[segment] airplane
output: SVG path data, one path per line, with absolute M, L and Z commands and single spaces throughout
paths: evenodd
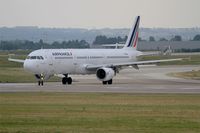
M 139 65 L 157 64 L 157 63 L 182 60 L 181 58 L 175 59 L 158 60 L 144 61 L 137 61 L 137 57 L 144 55 L 139 51 L 137 50 L 138 42 L 139 30 L 140 16 L 137 16 L 134 24 L 130 32 L 127 40 L 124 47 L 121 49 L 42 49 L 36 50 L 30 53 L 25 60 L 14 59 L 12 58 L 8 58 L 9 61 L 19 62 L 23 63 L 24 70 L 34 74 L 38 81 L 38 85 L 43 87 L 43 82 L 50 78 L 52 76 L 59 75 L 63 75 L 62 80 L 62 84 L 66 85 L 67 84 L 72 84 L 72 79 L 69 75 L 79 74 L 83 75 L 90 74 L 96 74 L 97 79 L 102 82 L 105 86 L 107 84 L 109 85 L 113 83 L 113 78 L 120 70 L 125 68 L 131 66 L 136 69 L 139 69 Z

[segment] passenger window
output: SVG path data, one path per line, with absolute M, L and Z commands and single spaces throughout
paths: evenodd
M 41 56 L 39 57 L 43 60 L 45 59 Z
M 38 57 L 36 58 L 40 60 L 41 59 L 40 56 L 36 56 Z

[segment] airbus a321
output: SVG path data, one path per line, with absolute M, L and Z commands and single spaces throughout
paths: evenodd
M 137 16 L 134 24 L 129 34 L 127 41 L 122 49 L 44 49 L 36 50 L 30 53 L 25 60 L 14 59 L 10 58 L 7 60 L 11 61 L 24 63 L 22 64 L 25 70 L 34 74 L 38 81 L 38 85 L 43 85 L 43 82 L 48 79 L 52 76 L 57 75 L 63 75 L 62 84 L 72 84 L 72 78 L 68 75 L 80 74 L 84 75 L 89 74 L 96 74 L 97 79 L 104 84 L 112 84 L 114 76 L 122 69 L 131 66 L 136 69 L 139 69 L 138 65 L 154 64 L 162 62 L 181 60 L 181 59 L 154 60 L 148 61 L 137 61 L 137 57 L 142 55 L 142 52 L 137 50 L 138 42 L 139 30 L 140 16 Z

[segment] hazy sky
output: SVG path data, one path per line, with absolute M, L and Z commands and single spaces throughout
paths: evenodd
M 141 17 L 141 27 L 167 27 L 171 28 L 176 27 L 200 27 L 200 0 L 0 0 L 0 27 L 5 26 L 28 26 L 51 27 L 78 28 L 103 28 L 107 27 L 114 28 L 130 28 L 135 18 L 135 16 L 140 15 Z

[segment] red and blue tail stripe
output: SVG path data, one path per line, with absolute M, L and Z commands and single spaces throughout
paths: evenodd
M 136 20 L 135 24 L 134 24 L 132 29 L 131 30 L 129 34 L 129 36 L 126 43 L 125 47 L 131 47 L 135 49 L 137 48 L 137 44 L 138 40 L 139 30 L 140 16 L 138 16 L 137 15 Z

